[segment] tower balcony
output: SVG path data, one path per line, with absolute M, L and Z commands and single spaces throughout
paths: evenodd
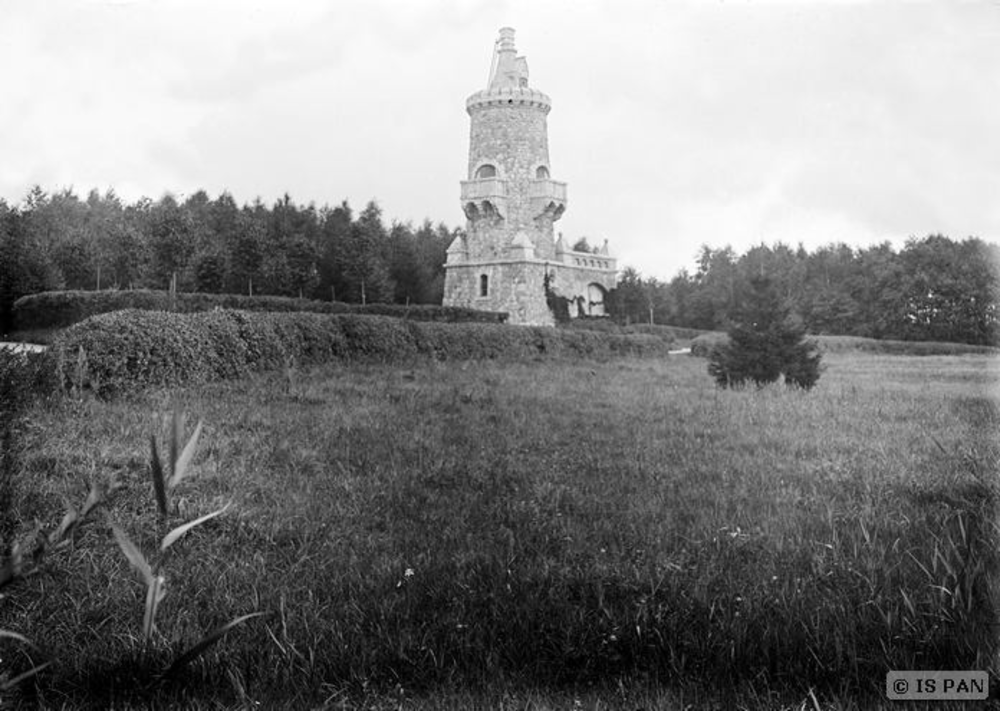
M 468 219 L 472 219 L 481 214 L 488 214 L 492 211 L 498 213 L 501 217 L 505 217 L 507 212 L 507 190 L 506 181 L 500 178 L 493 177 L 474 180 L 461 181 L 461 204 Z
M 529 187 L 529 194 L 533 215 L 538 216 L 551 211 L 553 220 L 559 219 L 565 210 L 567 202 L 567 188 L 566 183 L 547 179 L 531 180 Z

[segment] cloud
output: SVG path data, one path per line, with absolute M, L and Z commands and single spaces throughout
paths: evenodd
M 0 27 L 0 64 L 13 68 L 0 109 L 0 196 L 17 201 L 35 181 L 47 189 L 113 187 L 126 198 L 229 189 L 238 200 L 275 200 L 287 190 L 297 202 L 362 203 L 377 197 L 388 218 L 463 222 L 456 193 L 466 170 L 468 128 L 464 99 L 484 85 L 498 27 L 515 26 L 519 49 L 529 60 L 532 85 L 550 94 L 549 136 L 554 178 L 569 183 L 569 210 L 556 227 L 570 238 L 604 239 L 626 261 L 664 279 L 693 259 L 699 244 L 732 245 L 739 251 L 762 240 L 860 242 L 936 232 L 1000 239 L 996 194 L 1000 194 L 1000 46 L 994 8 L 971 4 L 626 2 L 401 2 L 196 2 L 192 0 L 56 2 L 12 2 Z

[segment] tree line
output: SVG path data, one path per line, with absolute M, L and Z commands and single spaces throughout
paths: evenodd
M 102 195 L 94 189 L 82 200 L 71 189 L 49 194 L 36 185 L 19 205 L 13 206 L 0 199 L 0 333 L 11 329 L 11 306 L 19 296 L 46 290 L 129 288 L 165 289 L 173 282 L 183 291 L 277 295 L 363 303 L 441 304 L 446 250 L 459 231 L 425 220 L 419 227 L 394 221 L 388 227 L 375 200 L 356 214 L 345 200 L 335 207 L 296 204 L 287 194 L 269 207 L 259 199 L 240 207 L 228 192 L 212 199 L 201 189 L 181 202 L 168 193 L 156 201 L 144 197 L 127 205 L 111 189 Z
M 375 200 L 356 214 L 345 200 L 335 207 L 296 204 L 287 194 L 268 207 L 259 199 L 240 207 L 228 192 L 212 199 L 201 189 L 182 201 L 167 193 L 156 202 L 146 197 L 126 205 L 111 189 L 102 195 L 94 189 L 82 200 L 71 189 L 49 194 L 36 185 L 18 206 L 0 200 L 0 332 L 10 331 L 12 302 L 24 294 L 61 289 L 166 288 L 173 282 L 183 291 L 294 296 L 359 303 L 441 304 L 447 247 L 462 230 L 426 220 L 419 227 L 394 221 L 387 226 Z M 898 253 L 888 242 L 862 249 L 834 243 L 811 252 L 781 244 L 755 246 L 739 256 L 731 247 L 701 247 L 694 274 L 684 269 L 668 282 L 643 277 L 636 268 L 626 268 L 608 299 L 609 313 L 621 323 L 657 323 L 711 330 L 726 330 L 754 277 L 769 277 L 791 313 L 813 334 L 839 334 L 903 340 L 932 340 L 987 344 L 1000 344 L 998 317 L 1000 248 L 973 237 L 958 242 L 941 235 L 910 239 Z M 583 237 L 573 248 L 589 252 L 591 248 Z
M 884 339 L 940 341 L 1000 345 L 1000 326 L 998 308 L 1000 300 L 1000 248 L 975 237 L 957 241 L 939 234 L 910 239 L 898 253 L 889 242 L 858 250 L 845 244 L 833 244 L 808 252 L 800 244 L 796 250 L 784 244 L 755 246 L 739 256 L 728 246 L 718 249 L 702 247 L 697 257 L 697 270 L 692 274 L 685 269 L 668 282 L 643 277 L 635 268 L 624 269 L 609 302 L 612 315 L 621 322 L 659 323 L 711 330 L 725 330 L 747 296 L 751 278 L 766 277 L 774 284 L 784 304 L 811 334 L 852 335 Z

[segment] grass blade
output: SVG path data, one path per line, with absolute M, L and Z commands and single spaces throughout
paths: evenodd
M 7 638 L 15 640 L 33 648 L 37 650 L 37 646 L 26 637 L 18 633 L 0 629 L 0 638 Z
M 111 523 L 112 532 L 119 546 L 131 564 L 140 574 L 144 582 L 149 586 L 153 585 L 154 578 L 151 566 L 136 546 L 132 543 L 123 530 L 113 523 Z
M 81 520 L 86 519 L 91 510 L 100 505 L 104 499 L 104 494 L 103 487 L 96 481 L 92 483 L 90 490 L 80 513 Z
M 23 681 L 38 673 L 50 665 L 51 660 L 35 667 L 27 671 L 0 684 L 0 691 L 6 691 L 11 689 L 18 684 Z M 0 629 L 0 638 L 6 638 L 14 640 L 26 645 L 39 652 L 37 645 L 26 637 L 18 633 Z
M 51 660 L 29 670 L 7 681 L 0 685 L 0 691 L 7 691 L 23 681 L 37 674 L 52 664 Z
M 187 472 L 187 469 L 193 457 L 202 428 L 203 422 L 199 421 L 194 432 L 181 453 L 177 460 L 171 477 L 168 483 L 168 490 L 171 490 L 178 485 Z
M 174 481 L 176 474 L 176 468 L 179 454 L 180 442 L 183 433 L 184 417 L 179 411 L 175 409 L 172 415 L 172 419 L 169 446 L 169 457 L 168 461 L 169 473 L 168 481 Z
M 233 628 L 252 618 L 265 615 L 265 612 L 257 612 L 241 616 L 212 631 L 178 657 L 166 672 L 164 676 L 169 677 L 178 671 L 184 666 L 199 656 L 223 637 Z
M 0 590 L 15 580 L 21 575 L 23 567 L 23 556 L 20 544 L 16 541 L 11 548 L 9 557 L 0 567 Z M 41 542 L 44 544 L 45 539 L 41 537 Z M 1 631 L 0 629 L 0 636 L 4 636 Z
M 151 473 L 157 505 L 161 515 L 165 516 L 167 512 L 167 506 L 164 482 L 164 475 L 156 444 L 155 434 L 150 434 L 151 454 Z
M 66 502 L 67 510 L 58 528 L 49 535 L 49 543 L 53 545 L 58 544 L 77 522 L 79 515 L 73 506 L 68 502 Z
M 143 620 L 143 638 L 148 641 L 152 634 L 155 622 L 155 616 L 159 606 L 166 594 L 165 578 L 161 576 L 155 576 L 151 581 L 148 587 Z
M 220 509 L 199 518 L 177 527 L 170 531 L 163 539 L 161 545 L 161 551 L 165 551 L 174 543 L 193 528 L 223 513 L 230 507 L 232 502 L 230 502 Z
M 87 364 L 86 353 L 82 345 L 81 344 L 78 348 L 76 365 L 74 375 L 74 387 L 78 393 L 82 392 L 86 375 Z

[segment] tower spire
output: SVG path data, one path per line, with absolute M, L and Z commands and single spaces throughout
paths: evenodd
M 518 57 L 514 40 L 515 30 L 509 27 L 500 28 L 498 39 L 495 44 L 495 48 L 487 90 L 492 90 L 506 88 L 527 87 L 528 79 L 527 60 L 523 57 Z

